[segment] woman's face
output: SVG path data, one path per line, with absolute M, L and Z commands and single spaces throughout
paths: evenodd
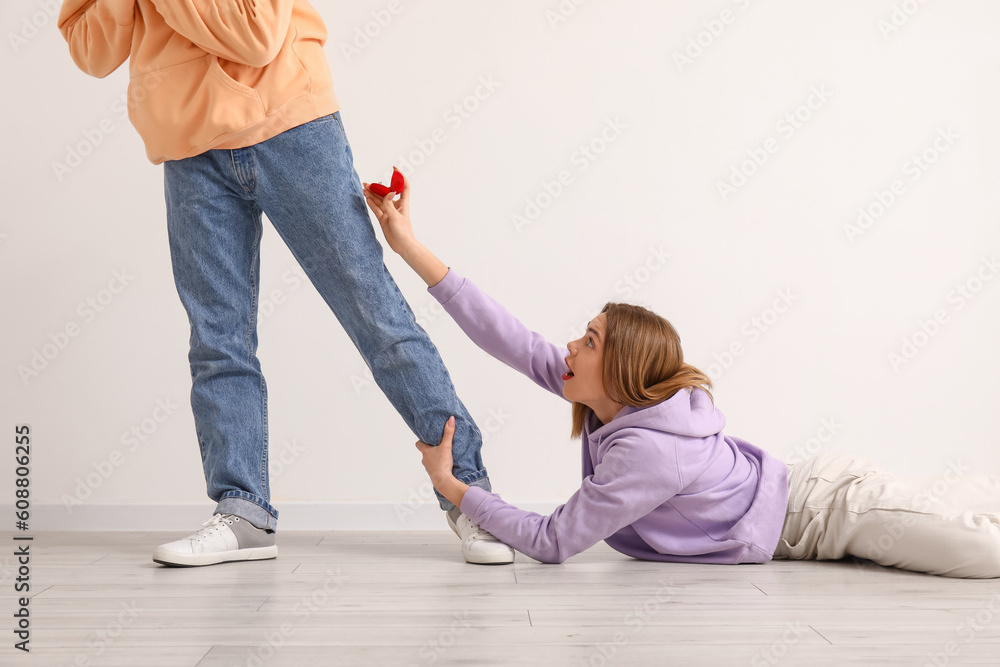
M 563 375 L 564 384 L 563 393 L 566 399 L 584 404 L 596 410 L 596 405 L 609 400 L 603 385 L 603 348 L 606 320 L 606 315 L 602 312 L 588 324 L 587 330 L 581 338 L 568 343 L 569 355 L 565 359 L 570 372 Z

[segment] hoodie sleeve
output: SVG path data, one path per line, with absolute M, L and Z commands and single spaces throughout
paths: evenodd
M 548 517 L 518 509 L 479 487 L 469 487 L 461 503 L 461 511 L 499 539 L 531 558 L 548 563 L 560 563 L 603 540 L 648 514 L 674 496 L 683 488 L 676 462 L 676 444 L 673 439 L 659 447 L 636 432 L 621 432 L 590 476 L 585 477 L 580 489 Z
M 58 27 L 68 44 L 71 56 L 78 67 L 87 74 L 102 79 L 117 69 L 128 57 L 131 50 L 134 21 L 134 0 L 66 0 L 61 7 L 57 22 Z
M 294 0 L 150 0 L 157 10 L 172 29 L 207 52 L 224 59 L 254 67 L 263 67 L 273 60 L 283 44 L 290 25 Z
M 561 397 L 563 385 L 562 375 L 567 369 L 564 359 L 568 354 L 568 350 L 547 342 L 541 335 L 528 329 L 501 305 L 483 292 L 470 281 L 449 270 L 444 279 L 428 290 L 442 305 L 474 343 L 492 356 L 525 375 L 540 386 Z

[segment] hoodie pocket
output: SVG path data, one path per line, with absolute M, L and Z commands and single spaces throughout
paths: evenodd
M 128 116 L 141 137 L 154 144 L 185 145 L 190 149 L 210 147 L 229 134 L 241 131 L 264 120 L 265 110 L 257 91 L 231 78 L 221 67 L 215 55 L 207 56 L 142 75 L 131 81 L 128 88 Z

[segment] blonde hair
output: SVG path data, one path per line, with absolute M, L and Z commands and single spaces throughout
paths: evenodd
M 700 370 L 684 362 L 679 334 L 666 319 L 642 307 L 629 304 L 608 302 L 601 311 L 606 317 L 603 351 L 602 377 L 605 391 L 610 399 L 623 405 L 635 407 L 646 407 L 665 401 L 684 388 L 703 389 L 712 399 L 710 378 Z M 581 403 L 573 402 L 572 438 L 580 436 L 584 425 L 593 410 Z

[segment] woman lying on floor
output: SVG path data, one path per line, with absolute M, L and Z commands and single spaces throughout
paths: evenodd
M 610 302 L 589 324 L 586 333 L 563 348 L 544 341 L 468 280 L 448 268 L 415 238 L 409 217 L 410 184 L 407 180 L 398 201 L 393 192 L 379 197 L 364 183 L 366 200 L 379 221 L 388 243 L 429 286 L 429 291 L 480 348 L 573 404 L 573 436 L 582 435 L 583 481 L 579 490 L 548 517 L 521 510 L 482 489 L 465 485 L 452 475 L 453 418 L 446 424 L 440 444 L 416 443 L 435 488 L 483 530 L 538 561 L 559 563 L 603 540 L 622 554 L 645 560 L 730 564 L 766 562 L 772 558 L 817 559 L 863 558 L 887 566 L 954 577 L 1000 578 L 1000 516 L 955 508 L 938 497 L 901 482 L 863 460 L 837 455 L 822 455 L 788 466 L 758 447 L 722 432 L 726 419 L 713 403 L 710 378 L 684 361 L 679 337 L 668 321 L 641 307 Z M 1000 501 L 1000 478 L 959 478 L 955 483 L 980 501 Z

